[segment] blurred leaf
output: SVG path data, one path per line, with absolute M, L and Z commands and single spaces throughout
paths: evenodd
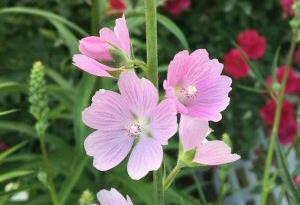
M 187 40 L 184 34 L 180 28 L 170 19 L 165 16 L 158 14 L 157 19 L 159 23 L 160 23 L 173 34 L 174 34 L 183 46 L 185 49 L 189 50 L 189 45 Z
M 62 77 L 60 73 L 57 72 L 53 69 L 45 69 L 46 75 L 48 76 L 56 82 L 57 84 L 66 89 L 71 89 L 72 87 L 72 85 Z
M 88 34 L 88 33 L 78 26 L 70 21 L 54 13 L 38 9 L 34 8 L 24 7 L 8 7 L 10 8 L 6 8 L 0 9 L 0 14 L 8 14 L 12 13 L 21 14 L 28 14 L 42 17 L 48 20 L 56 21 L 61 23 L 67 26 L 77 32 L 83 36 L 87 36 Z
M 18 111 L 18 109 L 10 109 L 12 110 L 0 111 L 0 116 L 2 116 L 10 114 Z
M 279 140 L 277 136 L 274 137 L 276 137 L 275 142 L 275 147 L 277 159 L 279 163 L 278 163 L 282 173 L 285 184 L 289 193 L 295 204 L 296 205 L 300 204 L 300 195 L 297 186 L 296 186 L 287 166 L 287 163 L 284 155 L 282 150 L 280 146 Z
M 14 171 L 8 171 L 5 173 L 0 175 L 0 183 L 1 183 L 8 180 L 18 177 L 20 177 L 32 174 L 34 172 L 31 170 L 18 170 Z
M 277 83 L 276 68 L 277 70 L 278 65 L 278 61 L 280 53 L 281 48 L 279 46 L 277 49 L 273 60 L 272 69 L 271 74 L 272 72 L 272 83 L 274 83 L 272 84 Z
M 0 83 L 0 92 L 1 94 L 6 93 L 12 94 L 10 93 L 14 92 L 27 92 L 27 87 L 26 85 L 15 82 L 4 82 Z
M 24 141 L 26 142 L 19 143 L 19 144 L 12 147 L 0 153 L 0 162 L 10 155 L 15 152 L 26 144 L 28 142 Z
M 51 23 L 55 26 L 59 33 L 63 38 L 70 51 L 70 52 L 72 55 L 79 52 L 78 47 L 78 40 L 71 31 L 67 28 L 61 23 L 56 21 L 50 20 Z

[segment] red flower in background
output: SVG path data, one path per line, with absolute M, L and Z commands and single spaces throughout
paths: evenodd
M 9 146 L 3 142 L 1 140 L 0 142 L 0 152 L 5 151 Z
M 109 0 L 110 8 L 111 11 L 115 13 L 121 13 L 121 14 L 125 12 L 127 8 L 127 5 L 125 0 Z
M 291 94 L 300 94 L 300 74 L 296 72 L 293 68 L 290 68 L 288 75 L 288 78 L 286 86 L 286 93 Z M 286 67 L 287 66 L 283 65 L 277 69 L 277 74 L 276 72 L 278 82 L 281 83 L 283 78 L 283 77 Z M 271 87 L 272 83 L 272 76 L 269 76 L 267 79 L 267 82 Z
M 265 37 L 261 36 L 257 31 L 253 29 L 249 29 L 239 34 L 238 38 L 237 40 L 239 45 L 247 55 L 249 58 L 250 59 L 259 59 L 263 57 L 265 53 L 267 45 L 267 41 L 266 41 Z
M 249 73 L 250 69 L 247 63 L 246 63 L 238 49 L 231 49 L 224 57 L 224 71 L 231 76 L 236 79 L 246 76 Z
M 165 2 L 164 9 L 168 12 L 175 16 L 179 15 L 179 14 L 185 10 L 186 10 L 191 7 L 191 0 L 166 0 Z
M 284 100 L 282 108 L 281 119 L 279 127 L 279 139 L 281 144 L 286 145 L 293 143 L 296 137 L 298 128 L 293 105 L 289 102 L 290 101 Z M 264 106 L 261 110 L 261 114 L 260 112 L 262 118 L 265 122 L 269 130 L 271 130 L 274 122 L 276 106 L 276 102 L 272 100 L 269 100 Z
M 294 0 L 281 0 L 281 4 L 282 8 L 283 11 L 286 16 L 294 16 L 295 14 L 295 12 L 293 8 L 292 9 L 293 3 L 296 1 Z
M 296 185 L 300 186 L 300 175 L 296 175 L 294 178 L 294 181 Z
M 298 48 L 295 53 L 295 61 L 299 66 L 300 64 L 300 48 Z

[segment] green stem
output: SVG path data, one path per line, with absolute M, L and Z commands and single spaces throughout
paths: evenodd
M 147 52 L 147 56 L 148 72 L 148 76 L 149 78 L 156 87 L 158 87 L 158 64 L 157 43 L 157 17 L 156 4 L 156 0 L 145 0 L 145 7 L 146 27 L 146 32 Z
M 44 136 L 40 136 L 40 148 L 42 153 L 44 165 L 47 176 L 47 182 L 49 187 L 51 198 L 53 205 L 58 205 L 57 193 L 55 187 L 52 177 L 52 173 L 49 164 L 48 155 L 46 149 L 44 138 Z
M 144 1 L 145 7 L 146 29 L 146 34 L 147 54 L 148 76 L 149 80 L 158 88 L 158 67 L 157 40 L 157 19 L 156 0 L 146 0 Z M 164 205 L 164 201 L 163 178 L 163 168 L 160 168 L 160 169 L 154 172 L 153 171 L 154 189 L 154 197 L 155 205 Z
M 92 12 L 91 10 L 92 14 L 92 26 L 91 24 L 92 30 L 92 34 L 94 35 L 98 35 L 99 30 L 100 26 L 100 1 L 102 0 L 92 0 L 92 7 L 91 5 Z
M 181 170 L 183 166 L 181 166 L 183 165 L 179 162 L 178 161 L 176 165 L 167 177 L 164 182 L 164 190 L 167 190 L 171 185 L 175 179 L 177 175 Z
M 278 136 L 278 131 L 280 123 L 282 107 L 283 102 L 285 93 L 289 70 L 292 63 L 292 61 L 295 49 L 297 42 L 297 31 L 294 31 L 292 37 L 291 44 L 287 58 L 286 67 L 281 84 L 280 90 L 278 95 L 278 99 L 275 113 L 275 117 L 274 121 L 271 135 L 270 139 L 271 141 L 268 150 L 264 173 L 263 182 L 263 188 L 262 192 L 261 205 L 266 205 L 268 196 L 270 189 L 271 186 L 270 181 L 270 172 L 272 164 L 275 145 L 275 141 L 277 134 Z

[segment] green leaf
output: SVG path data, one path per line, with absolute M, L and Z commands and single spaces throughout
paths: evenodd
M 1 183 L 8 180 L 15 178 L 24 176 L 32 174 L 34 172 L 31 170 L 17 170 L 15 171 L 10 171 L 0 175 L 0 183 Z
M 58 15 L 54 13 L 46 11 L 40 9 L 25 7 L 8 7 L 10 8 L 6 8 L 0 9 L 0 14 L 8 14 L 12 13 L 21 14 L 28 14 L 37 16 L 42 17 L 48 20 L 53 20 L 61 23 L 67 26 L 77 32 L 83 36 L 87 36 L 89 34 L 77 25 L 73 23 L 65 18 Z
M 8 115 L 9 114 L 19 111 L 18 109 L 9 109 L 11 110 L 1 111 L 0 112 L 0 116 Z
M 272 75 L 272 83 L 276 83 L 277 81 L 276 70 L 278 66 L 278 61 L 280 53 L 281 48 L 279 47 L 278 47 L 275 54 L 272 65 L 272 73 L 271 71 Z
M 27 87 L 26 85 L 15 82 L 3 82 L 1 83 L 0 84 L 0 93 L 2 94 L 7 93 L 12 94 L 12 92 L 27 92 Z
M 161 24 L 173 34 L 178 39 L 185 49 L 189 50 L 189 45 L 187 40 L 184 34 L 180 28 L 170 19 L 165 16 L 158 14 L 157 19 L 160 24 Z
M 278 163 L 281 170 L 285 184 L 290 195 L 293 200 L 297 205 L 300 204 L 300 195 L 296 185 L 295 184 L 291 175 L 289 172 L 286 161 L 285 157 L 281 148 L 280 145 L 279 141 L 278 136 L 274 136 L 276 137 L 275 141 L 275 145 L 276 155 L 279 163 Z
M 27 143 L 26 141 L 21 143 L 20 143 L 0 153 L 0 162 L 7 157 L 15 152 L 26 144 Z
M 64 40 L 69 49 L 71 54 L 74 55 L 72 54 L 78 53 L 78 40 L 72 32 L 66 27 L 61 23 L 53 20 L 50 20 L 51 23 L 55 26 L 57 30 Z

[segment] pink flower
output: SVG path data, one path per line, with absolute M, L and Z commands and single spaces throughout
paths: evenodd
M 288 78 L 286 86 L 286 93 L 291 94 L 300 94 L 300 74 L 295 71 L 294 68 L 290 68 L 288 75 Z M 287 66 L 283 65 L 282 66 L 278 68 L 276 74 L 277 80 L 280 84 L 281 83 L 283 78 L 286 67 Z M 269 76 L 267 79 L 267 83 L 271 86 L 272 86 L 272 76 Z
M 98 191 L 97 197 L 100 203 L 100 205 L 133 205 L 133 204 L 129 196 L 127 194 L 126 200 L 116 189 L 112 188 L 110 191 L 102 189 L 99 193 Z
M 232 49 L 231 51 L 224 56 L 224 68 L 225 72 L 231 76 L 236 79 L 243 77 L 245 77 L 250 71 L 250 69 L 248 65 L 241 54 L 238 49 Z
M 296 175 L 294 178 L 294 181 L 296 185 L 300 186 L 300 175 Z
M 281 144 L 286 145 L 293 143 L 296 138 L 297 132 L 297 123 L 295 113 L 293 106 L 289 101 L 285 100 L 283 103 L 281 117 L 279 128 L 279 139 Z M 264 106 L 261 110 L 260 114 L 262 118 L 265 122 L 269 131 L 271 131 L 275 117 L 276 106 L 276 102 L 272 100 L 269 100 Z
M 186 10 L 191 7 L 191 0 L 166 0 L 165 2 L 164 9 L 170 13 L 175 16 L 177 16 L 182 12 L 185 10 Z
M 100 31 L 100 36 L 91 36 L 81 39 L 79 47 L 81 54 L 77 54 L 73 56 L 73 64 L 83 70 L 91 74 L 96 76 L 107 77 L 112 77 L 111 73 L 118 71 L 121 67 L 125 66 L 131 55 L 130 44 L 130 38 L 125 18 L 124 16 L 116 20 L 116 25 L 113 31 L 107 28 L 102 28 Z
M 222 141 L 217 140 L 209 141 L 205 138 L 211 133 L 208 122 L 197 118 L 192 118 L 187 116 L 181 115 L 181 118 L 179 128 L 179 135 L 183 145 L 183 150 L 186 152 L 195 149 L 196 151 L 193 161 L 194 162 L 207 165 L 217 165 L 224 164 L 236 161 L 236 160 L 240 159 L 240 156 L 236 154 L 231 154 L 231 148 L 227 144 Z
M 177 125 L 176 108 L 172 100 L 165 100 L 158 104 L 158 91 L 150 81 L 144 78 L 139 79 L 134 72 L 122 72 L 118 83 L 120 94 L 110 91 L 99 90 L 92 99 L 92 105 L 83 111 L 83 120 L 86 125 L 97 130 L 88 136 L 84 143 L 87 154 L 94 157 L 94 166 L 101 171 L 106 171 L 118 165 L 128 154 L 132 148 L 127 167 L 129 176 L 133 179 L 139 179 L 145 176 L 149 171 L 156 170 L 161 166 L 163 155 L 162 145 L 166 145 L 168 141 L 177 131 Z
M 293 8 L 292 7 L 295 1 L 296 0 L 281 0 L 281 4 L 283 11 L 286 16 L 294 16 L 295 14 L 295 12 Z
M 178 112 L 194 117 L 198 117 L 204 120 L 220 121 L 222 117 L 220 113 L 222 111 L 229 105 L 229 99 L 228 94 L 231 89 L 231 80 L 228 76 L 220 75 L 224 66 L 215 59 L 210 60 L 207 51 L 203 49 L 199 49 L 189 55 L 188 51 L 183 51 L 176 54 L 169 67 L 167 78 L 164 82 L 164 87 L 166 91 L 167 98 L 171 99 L 176 103 Z
M 261 36 L 257 31 L 253 29 L 249 29 L 239 34 L 238 38 L 237 40 L 239 45 L 247 55 L 249 58 L 250 59 L 259 59 L 263 57 L 265 53 L 267 45 L 267 43 L 265 37 Z
M 125 0 L 109 0 L 110 6 L 110 10 L 115 13 L 119 13 L 121 14 L 125 12 L 127 8 L 127 5 Z

